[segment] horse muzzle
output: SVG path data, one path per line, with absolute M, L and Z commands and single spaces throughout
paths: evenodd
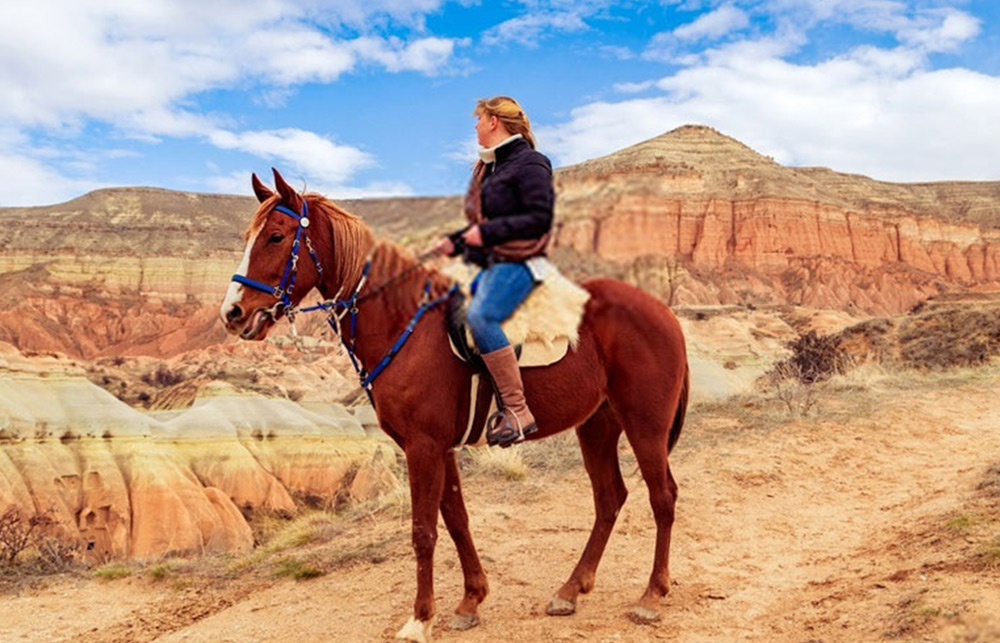
M 256 340 L 263 340 L 266 336 L 269 330 L 275 324 L 275 318 L 271 309 L 257 308 L 249 317 L 243 329 L 238 335 L 242 339 L 251 341 Z
M 236 335 L 245 340 L 261 340 L 265 338 L 270 328 L 276 322 L 276 314 L 275 307 L 266 308 L 258 307 L 248 314 L 237 304 L 233 304 L 226 310 L 221 312 L 220 315 L 228 333 Z

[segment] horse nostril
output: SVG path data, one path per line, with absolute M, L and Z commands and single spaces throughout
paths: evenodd
M 242 316 L 242 312 L 241 308 L 237 305 L 233 305 L 229 310 L 226 315 L 228 321 L 234 321 Z

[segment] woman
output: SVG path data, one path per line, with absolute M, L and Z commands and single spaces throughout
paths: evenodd
M 470 225 L 442 240 L 435 248 L 450 256 L 463 253 L 467 259 L 485 268 L 474 282 L 474 294 L 466 317 L 474 340 L 493 379 L 503 407 L 489 422 L 487 442 L 505 447 L 517 442 L 536 430 L 535 420 L 527 406 L 515 352 L 501 328 L 501 322 L 508 318 L 527 297 L 543 275 L 546 248 L 553 219 L 554 195 L 551 164 L 547 157 L 536 151 L 528 117 L 516 100 L 505 96 L 479 100 L 474 110 L 480 160 L 476 165 L 466 198 L 465 209 Z

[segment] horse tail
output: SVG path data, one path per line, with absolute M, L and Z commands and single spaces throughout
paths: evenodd
M 690 368 L 686 363 L 685 368 L 684 381 L 675 415 L 668 439 L 668 452 L 672 451 L 679 438 L 684 423 L 689 396 L 690 382 Z

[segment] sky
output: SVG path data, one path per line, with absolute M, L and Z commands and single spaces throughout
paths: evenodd
M 458 194 L 464 190 L 476 148 L 472 110 L 478 98 L 502 94 L 518 98 L 531 119 L 540 150 L 561 167 L 606 154 L 688 123 L 707 124 L 786 165 L 827 167 L 889 181 L 1000 180 L 1000 3 L 993 0 L 678 0 L 607 2 L 603 0 L 86 0 L 5 1 L 0 36 L 0 206 L 55 204 L 96 188 L 143 185 L 189 191 L 250 194 L 250 172 L 267 178 L 275 165 L 292 184 L 338 197 Z

